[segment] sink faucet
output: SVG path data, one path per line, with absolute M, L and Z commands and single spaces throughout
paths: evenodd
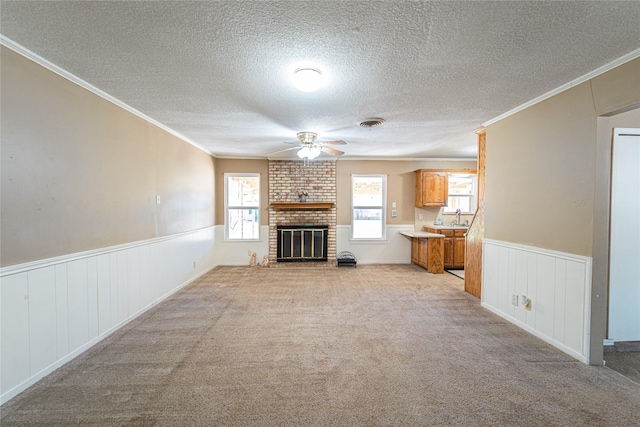
M 460 209 L 456 209 L 456 213 L 455 211 L 456 217 L 456 223 L 457 225 L 461 225 L 460 218 L 461 211 Z

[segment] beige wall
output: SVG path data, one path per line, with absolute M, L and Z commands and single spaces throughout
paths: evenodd
M 388 210 L 387 220 L 388 224 L 413 224 L 415 219 L 414 195 L 415 181 L 414 171 L 418 169 L 476 169 L 476 161 L 375 161 L 338 159 L 337 164 L 337 183 L 338 187 L 337 204 L 338 225 L 349 225 L 351 221 L 350 210 L 351 204 L 350 195 L 352 174 L 387 174 L 387 198 Z M 260 173 L 261 179 L 261 225 L 268 225 L 268 159 L 216 159 L 216 224 L 224 224 L 224 173 Z M 397 204 L 398 217 L 391 218 L 391 204 L 394 200 Z M 432 212 L 424 208 L 425 216 L 434 219 L 439 209 L 435 208 Z
M 640 58 L 559 94 L 489 126 L 487 130 L 486 183 L 486 210 L 485 237 L 505 241 L 588 256 L 592 255 L 596 147 L 597 131 L 597 116 L 640 102 Z
M 260 215 L 260 225 L 268 225 L 268 195 L 269 163 L 267 159 L 222 159 L 220 158 L 216 160 L 216 225 L 224 225 L 224 173 L 260 173 L 260 200 L 261 204 Z
M 338 191 L 337 195 L 338 217 L 338 225 L 347 225 L 351 223 L 351 174 L 387 174 L 387 224 L 414 224 L 416 212 L 415 203 L 415 169 L 476 169 L 476 161 L 379 161 L 339 159 L 337 163 L 337 179 Z M 391 218 L 392 202 L 396 202 L 397 217 Z M 435 208 L 433 216 L 434 220 L 439 209 Z M 429 211 L 427 210 L 424 217 L 428 216 Z
M 5 266 L 213 226 L 214 190 L 214 161 L 213 157 L 124 110 L 34 63 L 3 46 L 1 50 L 1 125 L 2 129 L 1 140 L 1 265 Z M 156 195 L 161 195 L 161 205 L 156 205 Z

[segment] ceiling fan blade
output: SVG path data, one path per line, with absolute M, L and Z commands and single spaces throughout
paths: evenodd
M 295 145 L 301 146 L 300 145 L 302 144 L 298 141 L 287 141 L 283 142 L 284 144 Z
M 336 140 L 334 141 L 330 141 L 322 142 L 319 144 L 324 145 L 346 145 L 346 142 L 341 140 Z
M 345 153 L 344 152 L 330 148 L 326 147 L 320 147 L 320 150 L 326 153 L 331 154 L 337 156 L 341 156 Z
M 285 148 L 287 149 L 280 150 L 273 152 L 265 154 L 265 156 L 268 156 L 284 152 L 297 149 L 301 147 L 298 146 L 297 147 Z

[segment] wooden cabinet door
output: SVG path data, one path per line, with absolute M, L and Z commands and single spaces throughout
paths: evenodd
M 418 265 L 422 266 L 424 269 L 428 268 L 428 240 L 426 239 L 418 239 L 419 244 L 418 257 Z
M 448 198 L 448 174 L 445 172 L 432 172 L 424 170 L 416 170 L 415 185 L 415 207 L 442 206 L 446 205 Z
M 444 248 L 444 267 L 447 268 L 453 268 L 453 249 L 454 251 L 453 242 L 453 238 L 449 237 L 445 237 L 443 242 Z
M 465 237 L 455 237 L 453 240 L 453 268 L 464 268 L 465 254 Z
M 418 264 L 419 239 L 415 238 L 411 238 L 411 262 L 414 264 Z
M 448 177 L 447 173 L 437 172 L 423 172 L 422 177 L 422 206 L 443 206 L 447 203 L 448 195 Z

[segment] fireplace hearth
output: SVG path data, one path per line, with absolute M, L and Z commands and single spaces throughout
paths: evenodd
M 277 233 L 277 262 L 327 262 L 328 225 L 280 225 L 276 227 Z

